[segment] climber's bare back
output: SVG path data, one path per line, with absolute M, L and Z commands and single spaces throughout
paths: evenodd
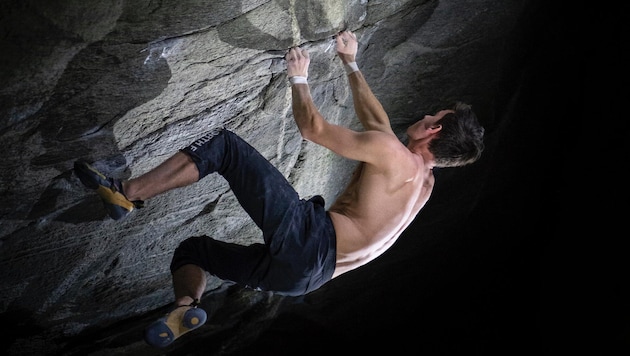
M 330 208 L 329 212 L 335 228 L 337 240 L 336 267 L 333 278 L 367 263 L 380 255 L 390 247 L 413 220 L 430 197 L 434 183 L 433 171 L 426 167 L 421 157 L 409 152 L 396 160 L 398 167 L 396 176 L 391 176 L 369 164 L 361 163 L 355 172 L 349 185 Z M 399 169 L 407 165 L 407 169 Z

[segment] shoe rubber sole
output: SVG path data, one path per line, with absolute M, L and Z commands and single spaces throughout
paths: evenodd
M 154 322 L 145 329 L 144 339 L 147 344 L 159 348 L 163 348 L 168 346 L 173 343 L 176 339 L 185 334 L 202 326 L 207 321 L 207 314 L 202 308 L 191 307 L 187 310 L 180 309 L 185 306 L 181 306 L 176 308 L 166 316 L 159 319 Z

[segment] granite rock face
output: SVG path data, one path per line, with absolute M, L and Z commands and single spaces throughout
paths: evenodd
M 143 174 L 209 130 L 222 126 L 237 132 L 277 167 L 304 198 L 320 194 L 329 206 L 345 184 L 355 164 L 302 139 L 292 118 L 290 92 L 283 57 L 290 46 L 301 46 L 311 53 L 309 81 L 314 101 L 328 121 L 359 130 L 345 73 L 334 51 L 333 37 L 339 30 L 352 29 L 360 40 L 358 63 L 402 139 L 406 125 L 457 100 L 471 103 L 489 132 L 489 153 L 500 136 L 511 93 L 501 91 L 530 4 L 525 1 L 438 1 L 416 0 L 390 1 L 275 0 L 227 1 L 175 0 L 158 1 L 3 1 L 0 65 L 0 137 L 4 152 L 0 168 L 0 190 L 4 204 L 0 205 L 0 313 L 14 326 L 1 345 L 11 354 L 156 354 L 141 338 L 141 328 L 165 311 L 173 299 L 168 265 L 176 245 L 189 236 L 204 235 L 243 245 L 262 241 L 261 236 L 220 176 L 212 175 L 191 186 L 177 189 L 155 198 L 123 221 L 110 220 L 96 195 L 83 187 L 72 172 L 73 162 L 83 158 L 108 175 L 123 179 Z M 213 354 L 228 354 L 255 339 L 286 305 L 294 304 L 296 299 L 243 289 L 210 276 L 204 306 L 211 314 L 207 327 L 171 348 L 172 352 L 191 353 L 203 342 L 214 342 Z M 465 191 L 463 209 L 474 204 L 486 173 L 483 165 L 460 174 L 446 172 L 443 179 L 463 183 L 451 196 Z

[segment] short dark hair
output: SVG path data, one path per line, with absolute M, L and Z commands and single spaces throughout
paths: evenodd
M 479 159 L 484 148 L 484 129 L 480 124 L 470 105 L 462 102 L 456 102 L 453 108 L 454 113 L 445 114 L 436 124 L 443 126 L 437 134 L 429 143 L 429 149 L 434 156 L 436 167 L 455 167 L 462 166 L 473 163 Z

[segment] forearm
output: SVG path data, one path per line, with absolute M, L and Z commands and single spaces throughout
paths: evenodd
M 352 91 L 354 108 L 358 118 L 366 130 L 375 130 L 393 134 L 390 124 L 389 119 L 381 104 L 373 93 L 364 77 L 357 66 L 356 60 L 356 56 L 358 49 L 358 42 L 355 34 L 350 31 L 341 31 L 336 38 L 336 47 L 337 53 L 344 65 Z
M 292 108 L 294 119 L 303 138 L 311 141 L 316 134 L 323 119 L 319 111 L 313 102 L 308 84 L 291 84 L 292 94 Z
M 348 76 L 349 83 L 352 91 L 354 108 L 358 118 L 364 127 L 368 130 L 391 131 L 389 119 L 380 102 L 373 93 L 361 71 L 351 72 Z

